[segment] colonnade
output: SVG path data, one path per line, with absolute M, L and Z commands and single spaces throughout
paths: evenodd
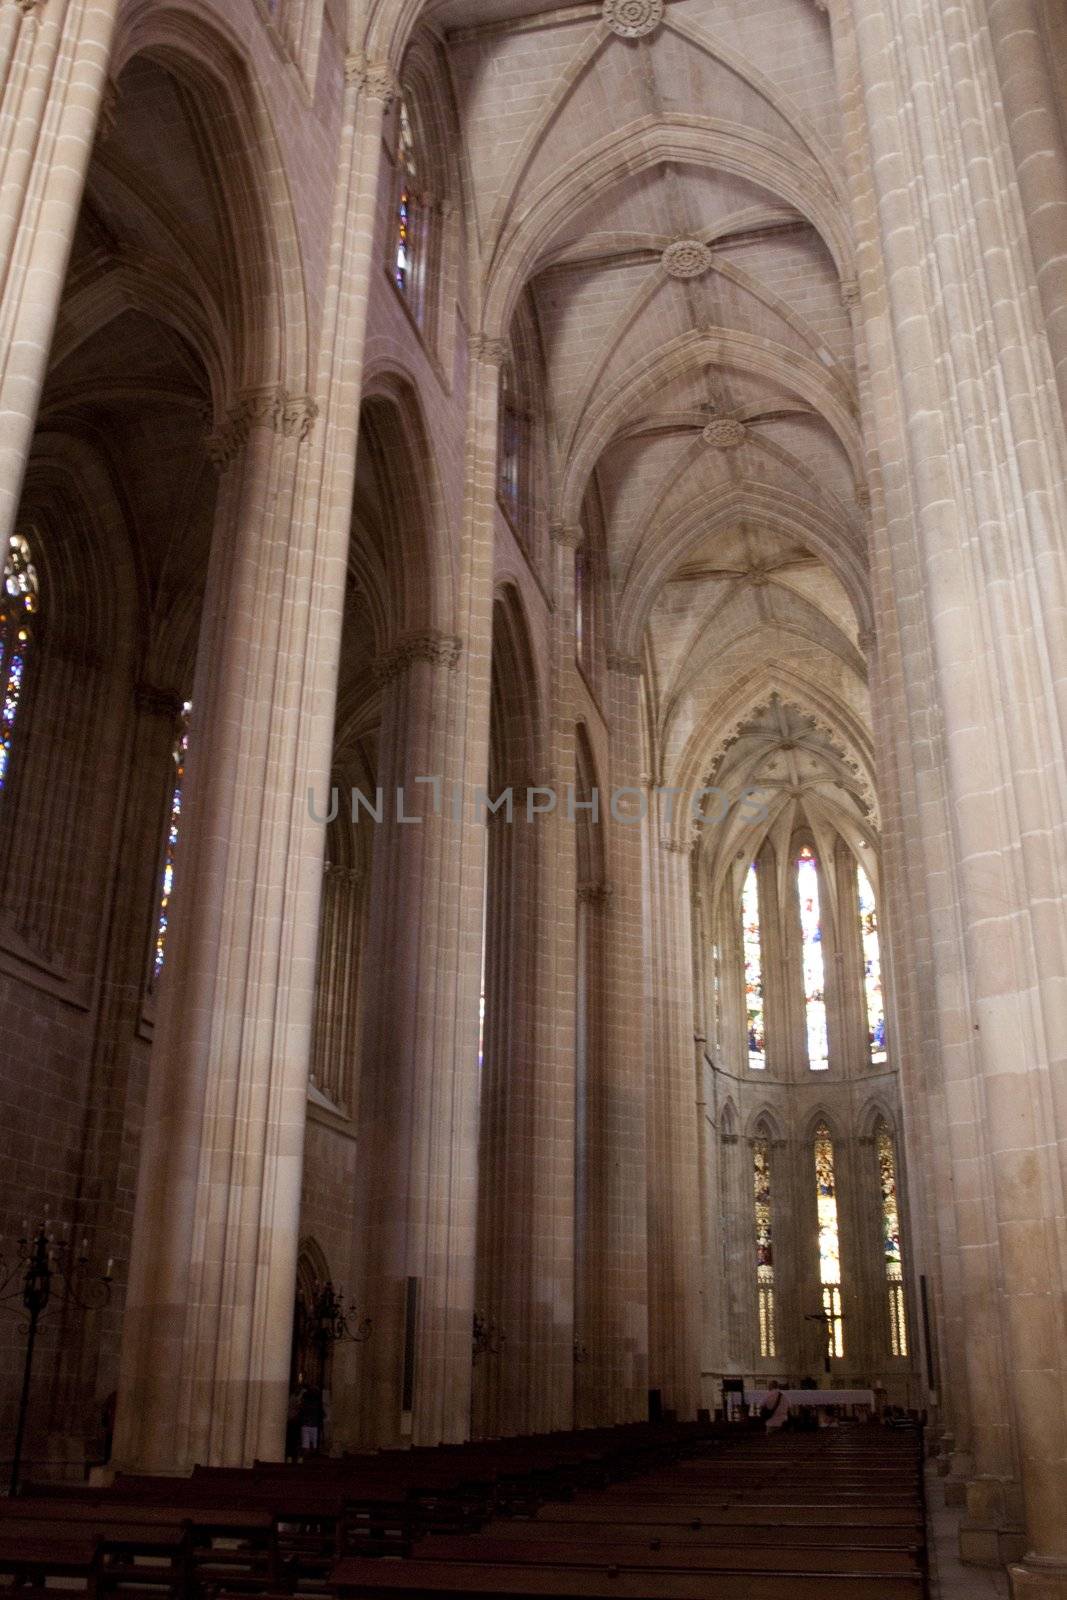
M 968 1485 L 967 1553 L 981 1560 L 1019 1553 L 1015 1594 L 1067 1595 L 1064 1180 L 1067 1109 L 1064 900 L 1067 670 L 1062 530 L 1067 524 L 1061 222 L 1067 214 L 1067 178 L 1030 0 L 969 0 L 947 9 L 908 0 L 830 0 L 859 268 L 862 394 L 871 494 L 871 564 L 879 626 L 872 671 L 886 814 L 885 908 L 891 1016 L 923 1216 L 937 1225 L 931 1269 L 955 1474 Z M 153 1060 L 126 1312 L 116 1455 L 120 1465 L 169 1471 L 282 1453 L 321 887 L 322 836 L 305 799 L 328 788 L 382 127 L 397 64 L 357 49 L 349 58 L 321 325 L 308 361 L 277 351 L 242 373 L 216 426 L 221 477 L 195 694 L 199 734 L 187 781 L 190 816 Z M 362 1019 L 361 1295 L 377 1319 L 358 1383 L 367 1441 L 462 1439 L 469 1431 L 479 1203 L 477 1034 L 483 934 L 485 827 L 427 814 L 418 828 L 386 824 L 374 844 L 368 941 L 380 955 Z M 608 829 L 599 967 L 601 1076 L 589 1094 L 585 1181 L 599 1218 L 578 1298 L 593 1365 L 577 1377 L 588 1421 L 641 1414 L 651 1388 L 683 1416 L 699 1403 L 701 1200 L 690 859 L 657 817 L 647 829 Z M 112 47 L 118 0 L 0 0 L 4 201 L 0 216 L 1 536 L 12 529 Z M 515 1426 L 562 1427 L 572 1416 L 574 1017 L 575 866 L 556 837 L 540 869 L 550 935 L 534 951 L 526 1110 L 502 1113 L 500 1151 L 524 1205 L 520 1246 L 482 1264 L 526 1325 L 525 1390 L 506 1405 Z M 448 601 L 383 669 L 382 784 L 436 772 L 472 791 L 489 773 L 499 339 L 473 336 L 467 365 L 466 492 Z M 567 689 L 573 621 L 573 538 L 560 538 L 551 668 L 555 717 L 542 746 L 549 781 L 570 782 L 574 753 Z M 613 783 L 641 785 L 640 663 L 611 657 L 606 710 Z M 284 324 L 290 303 L 278 278 L 272 315 Z

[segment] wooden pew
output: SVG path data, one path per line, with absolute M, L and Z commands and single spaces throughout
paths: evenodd
M 699 1572 L 761 1571 L 797 1573 L 826 1572 L 876 1577 L 915 1574 L 920 1570 L 915 1550 L 820 1546 L 783 1547 L 779 1542 L 687 1546 L 661 1543 L 631 1543 L 622 1536 L 601 1546 L 570 1540 L 552 1541 L 493 1537 L 482 1534 L 473 1538 L 432 1537 L 418 1541 L 413 1554 L 420 1561 L 488 1562 L 492 1564 L 597 1567 L 614 1566 L 652 1571 L 681 1570 Z
M 924 1582 L 919 1574 L 878 1577 L 875 1591 L 867 1578 L 832 1573 L 779 1575 L 744 1573 L 645 1572 L 612 1564 L 602 1569 L 542 1565 L 518 1567 L 501 1564 L 431 1562 L 409 1559 L 393 1563 L 347 1558 L 334 1567 L 330 1584 L 338 1600 L 395 1600 L 395 1596 L 418 1600 L 433 1596 L 525 1597 L 529 1600 L 671 1600 L 921 1600 Z

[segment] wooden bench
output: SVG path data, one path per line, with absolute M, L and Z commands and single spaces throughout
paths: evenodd
M 338 1600 L 386 1600 L 403 1595 L 418 1600 L 437 1595 L 501 1597 L 524 1596 L 532 1600 L 653 1600 L 921 1600 L 924 1584 L 920 1574 L 878 1577 L 874 1591 L 870 1580 L 837 1573 L 789 1574 L 644 1572 L 613 1565 L 600 1569 L 543 1565 L 522 1567 L 499 1564 L 433 1562 L 410 1559 L 396 1562 L 350 1559 L 337 1563 L 331 1575 L 331 1586 Z
M 493 1564 L 610 1567 L 655 1571 L 676 1570 L 707 1572 L 752 1571 L 791 1573 L 829 1572 L 875 1577 L 914 1574 L 920 1570 L 914 1550 L 824 1546 L 784 1547 L 778 1543 L 687 1546 L 661 1542 L 631 1543 L 621 1538 L 599 1545 L 571 1540 L 550 1541 L 482 1535 L 471 1538 L 433 1537 L 418 1541 L 413 1554 L 420 1561 L 488 1562 Z

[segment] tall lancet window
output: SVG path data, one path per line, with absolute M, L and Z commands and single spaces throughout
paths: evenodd
M 420 191 L 420 175 L 411 113 L 407 102 L 402 100 L 398 109 L 396 159 L 397 191 L 393 271 L 396 284 L 416 319 L 421 322 L 424 301 L 425 255 L 425 211 Z
M 188 751 L 191 701 L 186 701 L 183 705 L 172 754 L 174 765 L 172 786 L 154 943 L 152 976 L 153 982 L 158 979 L 164 964 L 166 944 L 171 914 L 175 868 L 181 820 L 183 791 Z
M 501 371 L 499 407 L 498 497 L 517 533 L 522 534 L 525 530 L 526 492 L 525 475 L 525 421 L 517 390 L 515 374 L 510 362 L 505 362 Z
M 894 1141 L 891 1132 L 881 1119 L 876 1130 L 876 1145 L 881 1192 L 883 1244 L 887 1285 L 891 1352 L 893 1356 L 907 1357 L 908 1343 L 904 1298 L 903 1269 Z
M 39 586 L 29 541 L 21 534 L 12 534 L 9 539 L 0 591 L 0 795 L 8 778 L 15 721 L 23 693 L 28 654 L 32 646 L 33 628 L 39 605 Z
M 770 1142 L 766 1137 L 760 1136 L 753 1141 L 754 1203 L 755 1215 L 757 1300 L 760 1353 L 761 1357 L 774 1357 L 776 1353 L 774 1315 L 774 1282 Z
M 805 845 L 799 852 L 797 863 L 797 885 L 799 894 L 808 1063 L 811 1070 L 826 1070 L 828 1066 L 828 1041 L 825 996 L 825 977 L 820 907 L 818 865 L 812 850 Z
M 828 1357 L 842 1357 L 844 1353 L 841 1295 L 840 1247 L 833 1144 L 828 1128 L 821 1123 L 816 1131 L 814 1147 L 816 1179 L 820 1279 L 822 1291 L 822 1309 L 826 1324 L 827 1351 Z
M 742 931 L 745 974 L 745 993 L 748 1063 L 751 1068 L 763 1069 L 766 1065 L 764 996 L 757 868 L 754 862 L 747 872 L 742 897 Z
M 886 1059 L 886 1033 L 876 903 L 870 882 L 862 867 L 858 867 L 857 876 L 864 968 L 864 981 L 870 1056 L 873 1063 L 883 1063 Z

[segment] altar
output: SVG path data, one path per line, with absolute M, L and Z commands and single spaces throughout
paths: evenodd
M 784 1395 L 791 1409 L 804 1406 L 818 1408 L 865 1407 L 873 1411 L 875 1404 L 875 1397 L 873 1389 L 812 1389 L 808 1388 L 772 1391 L 764 1389 L 744 1390 L 744 1402 L 749 1408 L 757 1410 L 770 1402 L 772 1393 L 780 1393 Z

